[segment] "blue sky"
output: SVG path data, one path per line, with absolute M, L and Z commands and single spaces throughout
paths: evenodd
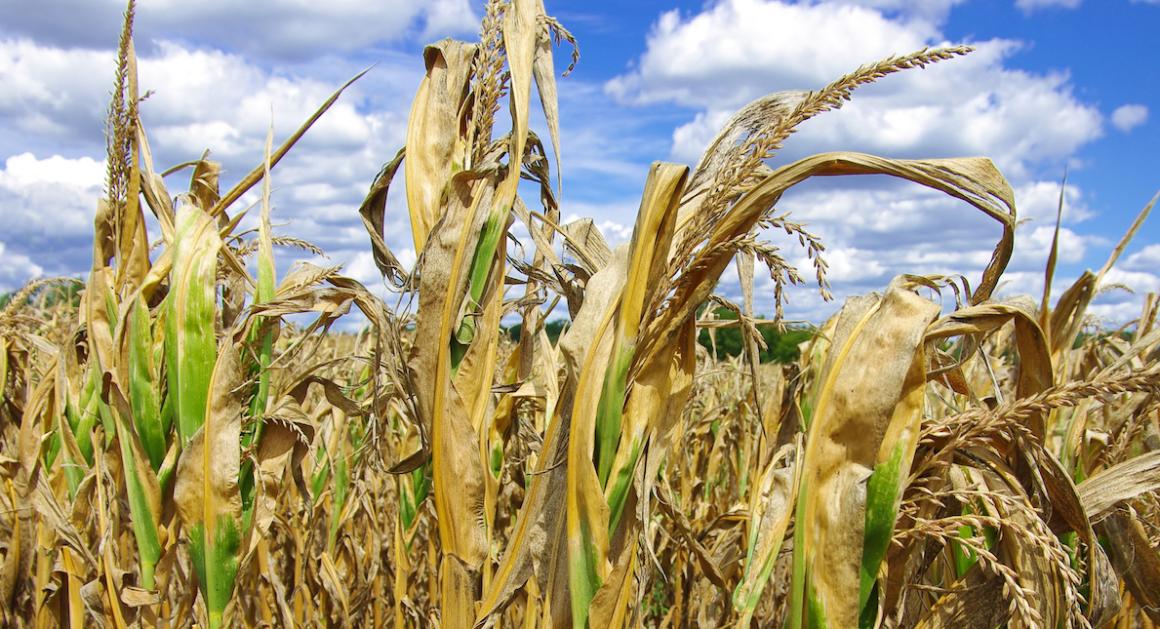
M 710 2 L 592 2 L 546 0 L 547 8 L 579 38 L 583 58 L 572 76 L 560 80 L 565 219 L 591 215 L 612 243 L 628 239 L 647 165 L 657 159 L 692 163 L 731 112 L 769 91 L 817 88 L 862 64 L 929 45 L 968 43 L 979 49 L 969 57 L 890 77 L 859 92 L 847 107 L 803 125 L 775 161 L 844 148 L 905 158 L 983 155 L 994 159 L 1015 188 L 1022 224 L 1002 295 L 1038 294 L 1063 170 L 1070 170 L 1057 293 L 1084 268 L 1098 268 L 1122 232 L 1159 186 L 1160 76 L 1152 47 L 1160 18 L 1160 3 L 1125 0 L 721 0 Z M 466 0 L 307 3 L 296 0 L 206 1 L 144 0 L 138 10 L 137 40 L 142 86 L 154 92 L 141 110 L 159 169 L 197 157 L 205 149 L 224 164 L 227 185 L 259 162 L 267 124 L 283 138 L 344 80 L 371 63 L 374 67 L 274 172 L 275 221 L 282 233 L 314 241 L 358 280 L 379 285 L 356 208 L 375 173 L 402 144 L 411 97 L 422 75 L 421 45 L 445 35 L 472 39 L 483 4 Z M 82 273 L 89 265 L 91 222 L 103 175 L 103 114 L 111 80 L 122 3 L 108 0 L 0 0 L 0 270 L 0 290 L 11 290 L 32 277 Z M 975 283 L 999 234 L 986 218 L 946 198 L 874 178 L 807 183 L 779 203 L 826 240 L 837 299 L 883 287 L 898 273 L 961 273 Z M 1144 227 L 1107 283 L 1132 285 L 1136 294 L 1113 288 L 1100 297 L 1093 312 L 1107 322 L 1126 321 L 1138 312 L 1143 292 L 1160 290 L 1160 217 Z M 791 293 L 790 316 L 818 320 L 836 308 L 805 287 Z M 392 197 L 388 242 L 405 262 L 412 261 L 404 208 Z M 769 283 L 759 281 L 758 310 L 771 309 Z M 186 174 L 168 180 L 172 192 L 184 189 Z M 737 283 L 727 274 L 721 291 L 735 293 Z M 798 261 L 796 249 L 769 236 Z

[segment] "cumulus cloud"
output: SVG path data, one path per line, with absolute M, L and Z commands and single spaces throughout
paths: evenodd
M 1031 181 L 1018 186 L 1015 191 L 1017 200 L 1018 216 L 1020 220 L 1028 220 L 1038 225 L 1054 225 L 1060 202 L 1060 183 L 1051 181 Z M 1074 185 L 1069 185 L 1064 189 L 1063 202 L 1063 220 L 1065 224 L 1082 222 L 1093 217 L 1095 213 L 1089 206 L 1082 189 Z
M 155 0 L 138 4 L 135 26 L 139 49 L 148 46 L 151 40 L 181 38 L 185 41 L 272 60 L 303 61 L 320 55 L 362 51 L 412 35 L 428 37 L 474 33 L 478 23 L 467 0 L 395 0 L 388 2 L 366 2 L 362 0 L 333 0 L 324 4 L 297 0 L 258 0 L 242 3 L 225 0 L 203 0 L 195 3 L 176 0 Z M 116 41 L 125 4 L 122 0 L 41 0 L 33 11 L 19 2 L 0 3 L 0 32 L 29 36 L 46 43 L 64 47 L 106 48 Z
M 472 9 L 468 0 L 432 0 L 425 5 L 426 12 L 425 23 L 422 38 L 427 39 L 445 36 L 449 34 L 473 34 L 479 31 L 479 19 Z
M 1131 254 L 1124 260 L 1120 266 L 1124 269 L 1132 271 L 1150 271 L 1160 270 L 1160 244 L 1149 244 L 1141 250 Z
M 662 15 L 649 35 L 647 48 L 632 70 L 607 82 L 606 91 L 625 104 L 676 103 L 699 111 L 673 132 L 673 158 L 693 163 L 734 110 L 757 96 L 784 89 L 816 89 L 863 63 L 945 42 L 935 22 L 884 12 L 870 3 L 791 3 L 769 0 L 722 0 L 696 15 L 684 16 L 673 10 Z M 1018 42 L 997 39 L 974 43 L 978 50 L 970 56 L 883 79 L 879 84 L 862 89 L 843 109 L 806 123 L 787 148 L 792 156 L 824 150 L 849 149 L 909 157 L 994 154 L 1007 175 L 1028 176 L 1040 164 L 1060 164 L 1078 148 L 1102 135 L 1098 109 L 1075 98 L 1066 73 L 1040 74 L 1011 69 L 1005 62 L 1021 48 Z
M 349 61 L 332 61 L 330 75 L 319 76 L 315 69 L 267 68 L 240 55 L 163 40 L 148 51 L 139 51 L 140 90 L 152 93 L 142 107 L 143 120 L 162 153 L 170 148 L 183 151 L 182 160 L 211 146 L 222 157 L 260 149 L 272 115 L 275 130 L 286 133 L 300 125 L 344 80 L 363 68 Z M 0 115 L 6 119 L 9 132 L 23 135 L 0 146 L 0 155 L 14 152 L 16 141 L 48 145 L 57 151 L 93 154 L 102 150 L 105 112 L 114 73 L 114 51 L 64 48 L 23 38 L 0 40 L 0 81 L 8 87 L 0 93 Z M 397 87 L 418 85 L 422 64 L 405 64 L 393 55 L 357 83 L 326 115 L 304 141 L 344 150 L 364 143 L 367 137 L 395 140 L 402 138 L 401 128 L 410 102 Z
M 113 80 L 112 54 L 86 50 L 67 50 L 43 45 L 23 38 L 0 40 L 0 81 L 6 88 L 0 92 L 0 114 L 15 131 L 46 140 L 51 140 L 72 148 L 97 145 L 101 142 L 108 90 Z
M 141 85 L 154 93 L 143 108 L 143 119 L 159 142 L 168 148 L 194 157 L 209 146 L 220 159 L 244 155 L 259 156 L 267 127 L 271 124 L 284 134 L 300 125 L 330 94 L 337 86 L 310 78 L 267 72 L 236 55 L 207 50 L 191 50 L 170 42 L 162 42 L 156 56 L 143 58 L 140 63 Z M 364 146 L 368 138 L 381 135 L 374 118 L 357 110 L 355 98 L 347 97 L 335 104 L 315 126 L 304 141 L 316 149 L 348 151 Z
M 0 173 L 0 187 L 15 189 L 26 186 L 41 184 L 60 186 L 75 186 L 85 189 L 90 189 L 101 186 L 105 169 L 104 163 L 85 157 L 78 159 L 68 159 L 58 156 L 53 156 L 42 160 L 27 152 L 22 154 L 10 157 L 6 161 L 4 169 Z
M 1131 287 L 1132 291 L 1143 292 L 1160 292 L 1160 276 L 1153 271 L 1145 270 L 1130 270 L 1113 267 L 1105 277 L 1104 286 L 1121 285 Z
M 879 11 L 853 3 L 797 4 L 759 0 L 727 0 L 713 4 L 701 13 L 684 18 L 677 9 L 663 13 L 648 36 L 647 49 L 631 73 L 609 80 L 606 91 L 623 102 L 641 104 L 668 102 L 697 107 L 737 107 L 769 91 L 819 86 L 849 71 L 854 64 L 920 48 L 938 33 L 932 26 L 889 19 Z
M 884 263 L 880 258 L 879 252 L 859 249 L 855 247 L 834 247 L 827 250 L 826 259 L 829 266 L 828 271 L 830 281 L 839 284 L 861 283 L 867 280 L 871 280 L 881 283 L 886 283 L 890 279 L 887 275 L 889 262 Z M 799 267 L 805 269 L 810 267 L 808 260 L 798 258 L 797 262 Z
M 0 293 L 12 292 L 30 280 L 39 278 L 44 275 L 44 269 L 32 261 L 28 256 L 24 254 L 7 251 L 7 244 L 0 240 Z
M 1119 107 L 1113 111 L 1111 118 L 1112 124 L 1121 132 L 1127 133 L 1146 122 L 1148 117 L 1148 108 L 1140 104 L 1127 104 Z
M 1149 244 L 1129 255 L 1110 270 L 1104 280 L 1103 287 L 1089 311 L 1104 323 L 1118 325 L 1141 316 L 1144 295 L 1149 292 L 1160 293 L 1160 244 Z
M 91 256 L 91 237 L 96 201 L 101 192 L 104 174 L 104 164 L 87 157 L 72 159 L 56 156 L 41 159 L 31 153 L 23 153 L 6 159 L 0 173 L 0 230 L 5 242 L 0 247 L 0 290 L 8 290 L 40 275 L 61 275 L 74 273 L 85 268 Z

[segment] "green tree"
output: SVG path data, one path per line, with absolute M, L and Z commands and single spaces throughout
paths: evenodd
M 763 363 L 773 362 L 783 364 L 795 361 L 799 356 L 799 345 L 813 337 L 815 331 L 812 326 L 791 326 L 782 331 L 773 325 L 763 325 L 758 328 L 766 347 L 759 354 L 759 360 Z M 726 327 L 713 330 L 715 343 L 710 340 L 710 329 L 701 329 L 697 341 L 710 352 L 716 346 L 716 358 L 722 359 L 741 355 L 743 348 L 742 335 L 739 327 Z M 737 320 L 737 315 L 728 309 L 719 306 L 715 311 L 719 320 Z

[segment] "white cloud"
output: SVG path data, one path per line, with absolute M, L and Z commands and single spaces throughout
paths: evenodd
M 382 276 L 374 261 L 373 255 L 369 249 L 365 249 L 350 256 L 349 261 L 344 265 L 343 273 L 348 276 L 363 283 L 370 288 L 382 284 Z M 403 268 L 410 270 L 416 262 L 417 257 L 413 248 L 405 247 L 393 251 Z
M 28 39 L 0 40 L 0 81 L 6 88 L 0 91 L 0 116 L 17 131 L 44 138 L 52 138 L 76 144 L 76 136 L 89 143 L 102 141 L 107 95 L 113 76 L 112 56 L 97 51 L 67 50 L 40 45 Z
M 1106 327 L 1118 326 L 1139 317 L 1141 313 L 1141 307 L 1133 300 L 1120 300 L 1113 302 L 1095 302 L 1088 307 L 1087 314 L 1092 316 L 1102 325 Z
M 10 239 L 14 236 L 48 238 L 57 237 L 70 238 L 91 234 L 93 217 L 104 179 L 104 164 L 86 157 L 75 160 L 54 156 L 41 160 L 29 152 L 6 158 L 4 169 L 0 171 L 0 205 L 5 208 L 0 214 L 0 232 Z
M 672 157 L 692 164 L 737 107 L 763 94 L 786 89 L 817 89 L 863 63 L 945 42 L 935 23 L 852 4 L 794 4 L 771 0 L 724 0 L 695 15 L 683 16 L 674 10 L 662 15 L 648 37 L 648 46 L 633 70 L 606 83 L 607 94 L 626 104 L 675 103 L 700 110 L 673 133 Z M 884 78 L 879 84 L 861 89 L 843 109 L 807 122 L 786 148 L 790 156 L 825 150 L 848 149 L 910 157 L 992 154 L 1008 176 L 1029 177 L 1041 164 L 1061 164 L 1080 147 L 1101 135 L 1101 118 L 1098 110 L 1075 99 L 1066 73 L 1040 74 L 1011 69 L 1005 61 L 1020 49 L 1018 41 L 990 40 L 974 44 L 978 50 L 969 56 Z
M 430 38 L 473 33 L 478 23 L 466 0 L 394 0 L 387 2 L 367 2 L 363 0 L 334 0 L 324 3 L 295 0 L 253 0 L 241 3 L 230 0 L 201 0 L 193 3 L 180 0 L 153 0 L 138 3 L 135 30 L 139 50 L 146 48 L 151 40 L 181 38 L 185 41 L 282 61 L 305 61 L 324 54 L 356 53 L 413 35 Z M 108 48 L 116 43 L 126 2 L 122 0 L 40 0 L 33 11 L 21 2 L 0 2 L 0 31 L 28 35 L 45 42 L 66 47 Z
M 1054 226 L 1060 200 L 1060 183 L 1052 181 L 1031 181 L 1018 186 L 1015 191 L 1019 219 L 1032 221 L 1036 225 Z M 1070 183 L 1065 190 L 1063 201 L 1063 224 L 1082 222 L 1094 216 L 1094 211 L 1089 208 L 1082 189 Z
M 1119 107 L 1114 110 L 1111 117 L 1112 124 L 1120 131 L 1126 133 L 1143 124 L 1147 121 L 1149 111 L 1145 105 L 1137 104 L 1127 104 Z
M 91 238 L 96 202 L 101 193 L 104 179 L 104 164 L 87 157 L 72 159 L 56 156 L 41 159 L 29 152 L 6 158 L 0 174 L 0 232 L 6 241 L 0 245 L 0 290 L 7 290 L 37 276 L 70 274 L 86 268 L 91 255 Z
M 1089 310 L 1104 325 L 1121 325 L 1125 322 L 1136 319 L 1141 315 L 1145 293 L 1160 293 L 1160 244 L 1151 244 L 1123 260 L 1108 272 Z
M 79 159 L 67 159 L 60 156 L 54 156 L 42 160 L 27 152 L 22 154 L 10 157 L 6 161 L 4 169 L 0 173 L 0 187 L 15 189 L 40 184 L 69 185 L 90 189 L 101 186 L 105 172 L 105 164 L 84 156 Z
M 7 244 L 0 240 L 0 293 L 7 293 L 18 289 L 29 280 L 36 279 L 44 275 L 44 269 L 35 263 L 26 255 L 6 251 Z
M 1137 293 L 1155 292 L 1160 293 L 1160 277 L 1154 270 L 1146 271 L 1139 271 L 1127 270 L 1114 267 L 1106 275 L 1103 283 L 1104 287 L 1119 285 L 1127 286 Z
M 620 101 L 640 104 L 670 102 L 692 106 L 738 106 L 771 90 L 819 86 L 849 71 L 854 64 L 920 48 L 938 34 L 931 25 L 891 20 L 876 10 L 851 4 L 798 5 L 760 0 L 724 0 L 697 14 L 684 19 L 676 9 L 662 14 L 648 38 L 648 47 L 634 71 L 609 81 L 605 89 Z
M 1150 271 L 1160 270 L 1160 244 L 1149 244 L 1141 250 L 1131 254 L 1122 261 L 1119 266 L 1124 269 L 1134 271 Z
M 428 39 L 445 36 L 449 34 L 472 34 L 478 32 L 480 23 L 479 19 L 473 11 L 468 0 L 432 0 L 427 3 L 426 10 L 426 22 L 422 37 Z
M 1007 176 L 1019 179 L 1031 176 L 1043 165 L 1060 172 L 1062 163 L 1081 146 L 1100 136 L 1100 116 L 1094 108 L 1079 103 L 1072 97 L 1064 76 L 1035 76 L 1022 72 L 1002 69 L 979 52 L 979 58 L 948 62 L 927 70 L 884 79 L 902 84 L 900 92 L 883 94 L 871 88 L 858 95 L 844 108 L 807 122 L 793 142 L 797 152 L 848 149 L 902 157 L 944 157 L 966 155 L 990 155 Z
M 1054 236 L 1054 226 L 1043 226 L 1019 229 L 1016 234 L 1016 246 L 1011 267 L 1016 268 L 1045 268 L 1047 259 Z M 1069 228 L 1060 227 L 1056 261 L 1060 264 L 1081 262 L 1084 258 L 1087 243 L 1085 238 Z
M 1079 7 L 1082 0 L 1016 0 L 1015 5 L 1025 13 L 1030 13 L 1040 9 L 1053 8 L 1074 9 Z
M 208 50 L 191 50 L 172 42 L 162 42 L 157 55 L 140 59 L 141 87 L 154 93 L 142 108 L 143 120 L 162 148 L 180 152 L 189 159 L 210 147 L 218 158 L 231 158 L 249 155 L 258 159 L 272 115 L 275 131 L 284 136 L 303 122 L 338 87 L 312 78 L 271 73 L 251 64 L 239 56 Z M 315 149 L 350 150 L 364 146 L 368 138 L 377 136 L 374 120 L 356 110 L 357 95 L 349 95 L 335 104 L 303 140 Z
M 837 283 L 852 283 L 873 280 L 881 284 L 887 283 L 890 278 L 887 274 L 887 265 L 880 260 L 880 252 L 862 250 L 855 247 L 829 247 L 824 258 L 829 265 L 828 273 L 831 281 Z M 800 270 L 804 271 L 811 268 L 809 261 L 803 258 L 799 258 L 796 263 Z M 807 270 L 805 277 L 810 276 Z
M 220 159 L 250 152 L 258 157 L 272 116 L 276 132 L 285 135 L 298 126 L 338 87 L 340 79 L 331 81 L 291 72 L 265 69 L 237 55 L 216 50 L 191 48 L 163 40 L 151 52 L 139 54 L 140 91 L 153 93 L 140 110 L 159 158 L 164 159 L 170 149 L 181 159 L 191 159 L 210 147 Z M 21 39 L 0 41 L 0 82 L 9 87 L 0 93 L 0 115 L 9 121 L 9 129 L 25 134 L 29 140 L 92 153 L 103 149 L 104 118 L 114 71 L 113 52 L 60 48 Z M 396 95 L 385 99 L 364 87 L 418 83 L 420 68 L 406 71 L 385 62 L 361 80 L 320 120 L 302 142 L 339 151 L 365 145 L 369 138 L 401 142 L 408 100 Z M 375 94 L 377 111 L 362 113 L 355 106 L 369 94 Z
M 868 186 L 854 178 L 823 178 L 790 191 L 778 205 L 779 211 L 788 211 L 825 242 L 830 281 L 838 299 L 882 289 L 891 278 L 900 274 L 963 276 L 976 287 L 983 269 L 988 263 L 1000 234 L 999 225 L 963 202 L 935 192 L 902 183 L 882 182 Z M 998 295 L 1041 294 L 1044 267 L 1053 237 L 1059 183 L 1036 181 L 1016 188 L 1016 198 L 1021 217 L 1032 218 L 1017 227 L 1014 252 L 1003 278 Z M 1068 186 L 1058 252 L 1060 266 L 1079 264 L 1099 240 L 1084 234 L 1072 226 L 1089 215 L 1082 189 Z M 793 318 L 819 318 L 828 314 L 825 304 L 808 295 L 814 290 L 807 287 L 791 290 L 792 301 L 786 312 Z M 812 282 L 813 270 L 795 240 L 776 232 L 765 235 L 799 268 L 808 283 Z

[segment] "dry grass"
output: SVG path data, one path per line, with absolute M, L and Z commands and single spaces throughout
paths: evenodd
M 852 152 L 812 156 L 772 171 L 766 163 L 804 120 L 839 107 L 862 84 L 968 53 L 959 48 L 920 51 L 863 67 L 820 90 L 768 95 L 737 113 L 695 168 L 657 162 L 649 172 L 632 241 L 612 250 L 589 220 L 562 225 L 547 150 L 528 124 L 534 85 L 555 147 L 559 141 L 552 45 L 574 39 L 536 0 L 488 3 L 479 44 L 443 41 L 426 50 L 427 74 L 413 104 L 407 144 L 376 178 L 360 210 L 378 266 L 399 296 L 389 305 L 336 269 L 301 265 L 275 278 L 274 246 L 318 251 L 301 237 L 272 234 L 269 188 L 274 166 L 343 90 L 277 149 L 271 139 L 253 171 L 231 189 L 220 190 L 217 163 L 193 161 L 189 191 L 173 196 L 154 168 L 139 116 L 129 4 L 109 118 L 109 182 L 95 222 L 93 267 L 78 296 L 71 283 L 35 282 L 14 295 L 0 313 L 0 615 L 7 626 L 784 626 L 1148 626 L 1160 620 L 1160 335 L 1155 294 L 1138 318 L 1116 333 L 1086 327 L 1086 307 L 1148 209 L 1099 273 L 1083 275 L 1049 311 L 1050 298 L 997 301 L 992 294 L 1010 258 L 1017 215 L 1010 187 L 988 159 L 894 160 Z M 783 192 L 814 175 L 887 174 L 944 192 L 996 220 L 1002 236 L 977 288 L 942 277 L 900 276 L 880 293 L 849 299 L 790 365 L 760 365 L 752 279 L 757 261 L 769 267 L 778 303 L 803 276 L 762 234 L 774 229 L 795 238 L 811 260 L 818 289 L 828 297 L 823 239 L 776 208 Z M 406 270 L 389 249 L 383 234 L 386 194 L 401 168 L 419 262 Z M 735 311 L 745 346 L 742 358 L 717 360 L 696 344 L 697 329 L 721 327 L 706 302 Z M 238 198 L 262 184 L 260 228 L 237 232 Z M 740 306 L 713 293 L 722 274 L 736 260 L 743 281 Z M 546 334 L 545 317 L 563 303 L 572 323 L 557 343 Z M 369 321 L 358 334 L 335 333 L 330 326 L 355 308 Z M 540 187 L 534 211 L 518 194 L 521 176 Z M 934 296 L 949 289 L 959 306 L 943 313 Z M 532 242 L 518 242 L 509 232 L 515 220 L 526 224 Z M 156 221 L 163 242 L 150 250 L 145 221 Z M 522 323 L 514 342 L 500 324 L 513 317 Z M 504 97 L 512 116 L 508 129 L 496 119 Z

